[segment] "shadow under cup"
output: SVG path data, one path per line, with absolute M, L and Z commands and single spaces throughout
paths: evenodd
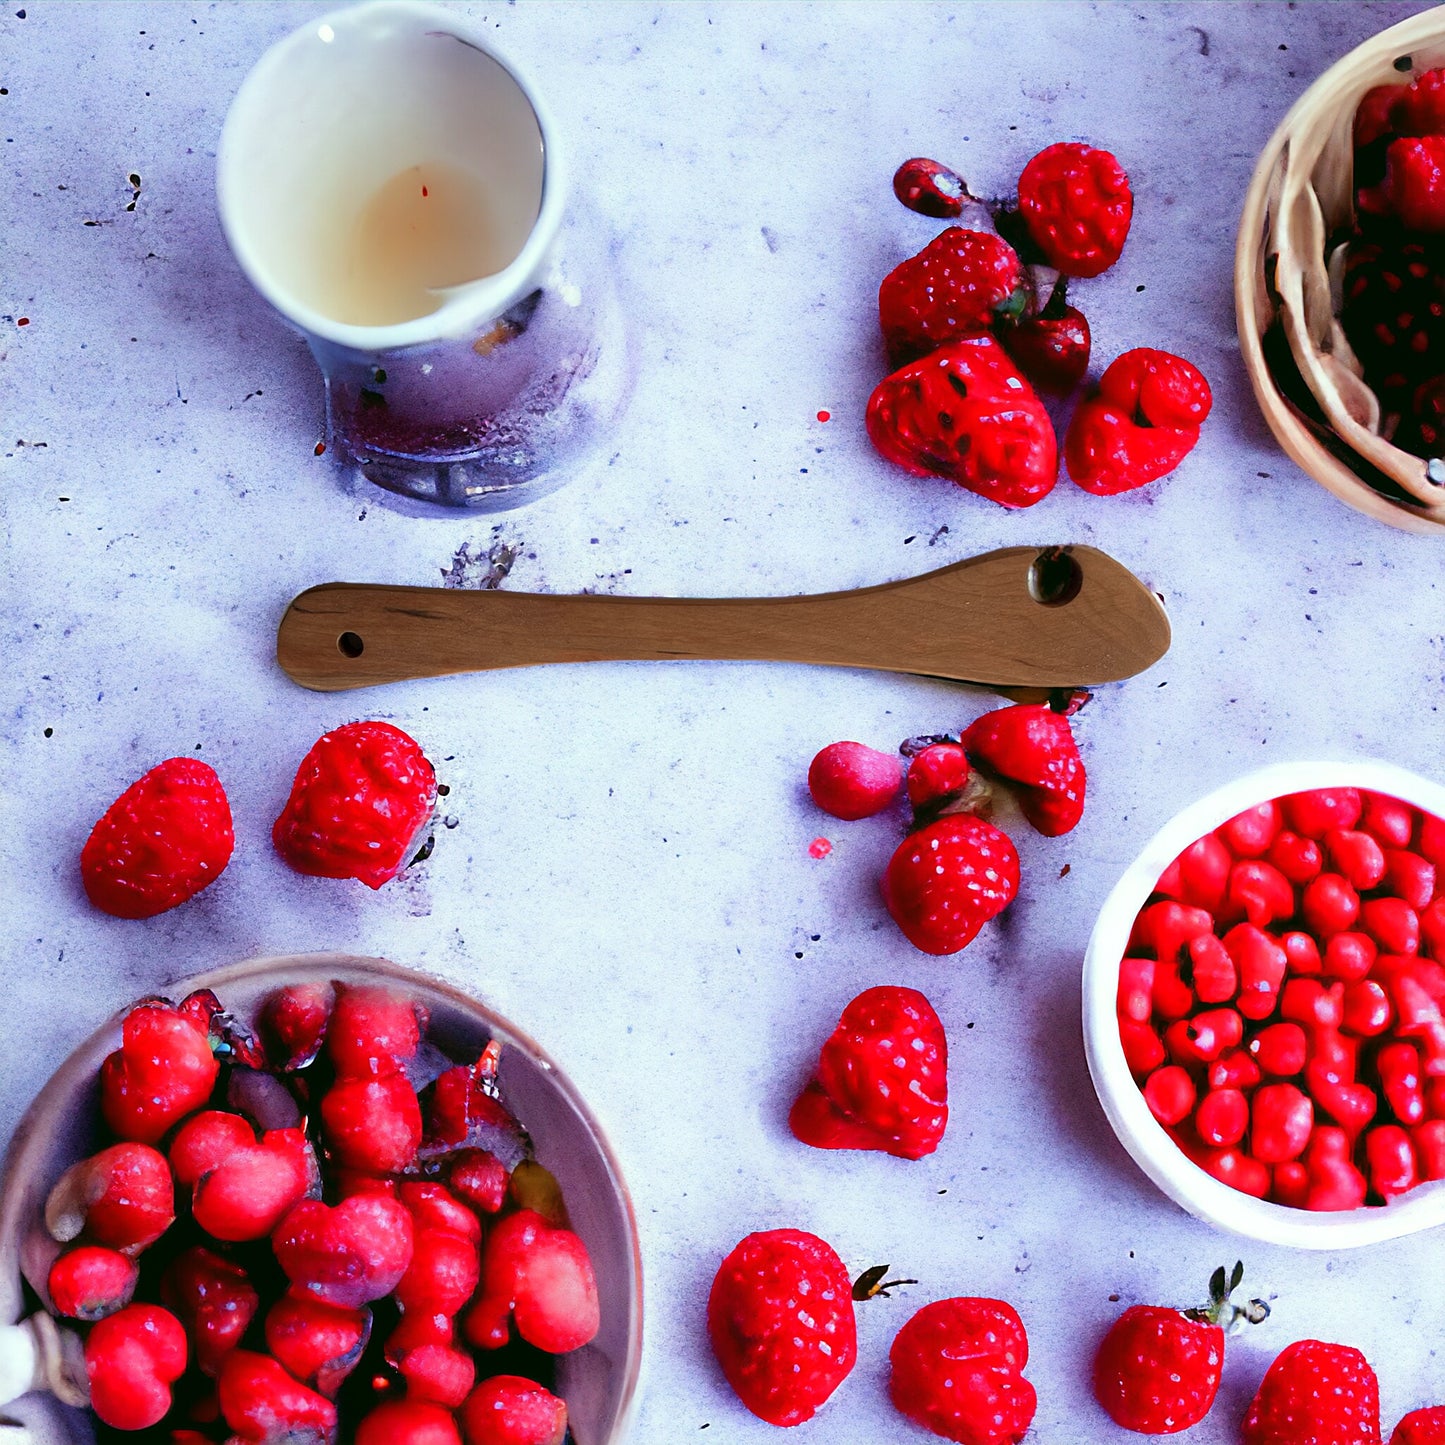
M 418 502 L 492 510 L 518 505 L 558 485 L 583 462 L 622 411 L 631 382 L 625 331 L 599 226 L 568 197 L 554 129 L 531 89 L 454 13 L 409 0 L 377 0 L 309 22 L 269 50 L 243 82 L 226 120 L 217 159 L 221 220 L 236 259 L 261 294 L 306 337 L 326 379 L 329 441 L 358 476 Z

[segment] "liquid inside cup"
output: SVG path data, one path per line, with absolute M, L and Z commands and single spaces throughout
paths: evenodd
M 545 153 L 541 128 L 525 91 L 500 62 L 461 36 L 437 27 L 436 13 L 405 4 L 381 4 L 328 16 L 269 51 L 238 95 L 222 141 L 223 215 L 236 254 L 265 294 L 299 325 L 387 326 L 424 317 L 442 307 L 450 290 L 501 272 L 519 255 L 540 214 Z

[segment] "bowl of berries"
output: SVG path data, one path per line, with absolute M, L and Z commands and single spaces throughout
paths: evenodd
M 1287 763 L 1235 780 L 1181 811 L 1151 840 L 1106 899 L 1087 949 L 1083 982 L 1084 1034 L 1090 1072 L 1106 1116 L 1134 1161 L 1176 1203 L 1209 1223 L 1268 1242 L 1310 1249 L 1335 1249 L 1379 1242 L 1445 1223 L 1445 787 L 1381 761 Z
M 1235 269 L 1235 301 L 1242 355 L 1260 406 L 1284 451 L 1309 474 L 1351 506 L 1404 529 L 1434 532 L 1445 526 L 1445 9 L 1442 5 L 1385 30 L 1349 53 L 1315 82 L 1287 114 L 1258 161 L 1241 217 Z
M 531 1039 L 467 994 L 382 959 L 317 954 L 254 960 L 189 980 L 168 999 L 144 999 L 79 1045 L 42 1090 L 12 1139 L 0 1203 L 0 1309 L 0 1382 L 12 1417 L 43 1445 L 138 1438 L 259 1445 L 281 1440 L 319 1445 L 604 1445 L 622 1439 L 637 1401 L 642 1327 L 640 1252 L 631 1202 L 612 1148 L 574 1085 Z

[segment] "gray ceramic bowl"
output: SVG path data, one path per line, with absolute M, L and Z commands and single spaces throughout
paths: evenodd
M 615 1155 L 598 1122 L 565 1074 L 531 1038 L 481 1003 L 441 981 L 381 959 L 325 953 L 256 959 L 175 983 L 165 992 L 177 999 L 196 989 L 212 988 L 230 1012 L 248 1023 L 270 992 L 287 983 L 333 980 L 390 984 L 430 1009 L 428 1037 L 453 1058 L 475 1058 L 489 1038 L 503 1041 L 498 1078 L 504 1098 L 534 1139 L 538 1159 L 560 1182 L 573 1227 L 587 1245 L 596 1271 L 601 1307 L 600 1332 L 588 1346 L 559 1358 L 557 1388 L 566 1401 L 576 1445 L 621 1445 L 634 1413 L 640 1376 L 643 1319 L 641 1257 L 633 1207 Z M 67 1166 L 97 1148 L 98 1074 L 101 1061 L 120 1044 L 121 1013 L 79 1045 L 43 1088 L 18 1127 L 9 1147 L 0 1199 L 0 1319 L 8 1324 L 32 1315 L 58 1248 L 44 1230 L 42 1215 L 47 1193 Z M 19 1395 L 2 1413 L 0 1439 L 26 1439 L 41 1445 L 81 1445 L 94 1439 L 90 1415 L 41 1388 Z M 25 1390 L 34 1360 L 34 1324 L 26 1330 L 0 1327 L 0 1399 Z M 42 1354 L 54 1344 L 55 1334 L 43 1323 L 38 1331 Z M 20 1382 L 6 1391 L 6 1374 Z M 48 1375 L 60 1375 L 52 1358 Z

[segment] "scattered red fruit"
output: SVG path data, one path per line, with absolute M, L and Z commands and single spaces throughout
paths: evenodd
M 909 759 L 906 774 L 906 786 L 910 804 L 917 810 L 961 793 L 968 781 L 971 772 L 966 753 L 961 744 L 944 741 L 926 746 Z
M 834 817 L 846 820 L 855 820 L 874 815 L 889 805 L 898 795 L 901 785 L 900 765 L 897 758 L 857 742 L 843 741 L 828 745 L 815 756 L 808 770 L 808 788 L 817 806 Z
M 288 801 L 273 828 L 273 844 L 284 861 L 298 873 L 331 878 L 357 878 L 371 888 L 378 889 L 406 866 L 430 818 L 436 799 L 435 773 L 419 744 L 402 731 L 384 722 L 362 721 L 345 725 L 321 737 L 301 762 Z
M 1380 1445 L 1378 1381 L 1362 1353 L 1350 1347 L 1307 1340 L 1288 1345 L 1271 1365 L 1240 1426 L 1243 1445 L 1329 1445 Z
M 542 1386 L 528 1379 L 512 1375 L 498 1375 L 481 1383 L 466 1400 L 460 1411 L 460 1421 L 466 1445 L 562 1445 L 567 1429 L 567 1410 L 564 1402 Z
M 142 1003 L 128 1014 L 123 1024 L 121 1048 L 107 1057 L 101 1068 L 101 1110 L 107 1125 L 119 1138 L 153 1144 L 178 1121 L 207 1102 L 220 1070 L 207 1032 L 190 1017 L 160 1001 Z
M 1001 329 L 999 339 L 1034 389 L 1060 396 L 1066 395 L 1081 383 L 1087 371 L 1091 352 L 1091 333 L 1087 319 L 1078 308 L 1066 302 L 1062 282 L 1043 308 L 1035 315 L 1022 317 L 1014 326 Z
M 890 1394 L 895 1407 L 910 1420 L 935 1434 L 966 1445 L 1016 1445 L 1027 1432 L 1036 1410 L 1036 1390 L 1021 1374 L 1028 1361 L 1028 1338 L 1016 1310 L 1000 1300 L 954 1297 L 923 1306 L 900 1330 L 890 1350 Z
M 1389 1445 L 1445 1445 L 1445 1405 L 1412 1411 L 1400 1420 L 1391 1436 Z
M 722 1263 L 711 1288 L 707 1316 L 708 1331 L 715 1355 L 729 1383 L 751 1413 L 773 1425 L 794 1426 L 812 1418 L 848 1375 L 856 1361 L 856 1331 L 850 1279 L 841 1259 L 824 1241 L 801 1230 L 781 1229 L 747 1235 Z
M 214 882 L 229 862 L 235 842 L 227 796 L 213 768 L 198 759 L 181 757 L 162 762 L 125 790 L 93 828 L 81 853 L 81 874 L 87 896 L 96 907 L 119 918 L 145 919 L 176 907 Z
M 133 1259 L 112 1249 L 93 1245 L 83 1245 L 59 1255 L 49 1271 L 47 1286 L 53 1310 L 61 1316 L 86 1321 L 95 1321 L 114 1313 L 131 1302 L 139 1275 L 139 1268 Z
M 1083 814 L 1086 776 L 1068 718 L 1045 705 L 1020 704 L 991 711 L 978 718 L 962 735 L 962 745 L 975 763 L 1018 787 L 1021 806 L 1030 823 L 1045 836 L 1060 836 L 1076 826 Z
M 118 1430 L 148 1430 L 164 1417 L 171 1405 L 171 1386 L 184 1372 L 187 1361 L 187 1343 L 183 1327 L 168 1311 L 152 1305 L 132 1304 L 96 1322 L 85 1342 L 85 1358 L 92 1408 L 102 1421 Z
M 1109 152 L 1078 143 L 1068 142 L 1051 145 L 1033 157 L 1024 168 L 1018 183 L 1019 209 L 1029 234 L 1049 264 L 1067 276 L 1094 277 L 1115 264 L 1122 252 L 1132 219 L 1133 198 L 1127 175 L 1115 157 Z
M 935 1151 L 947 1125 L 947 1047 L 943 1026 L 923 993 L 899 986 L 878 986 L 865 991 L 846 1006 L 836 1030 L 823 1046 L 817 1072 L 793 1106 L 788 1122 L 796 1138 L 819 1149 L 855 1148 L 877 1150 L 914 1160 Z
M 938 219 L 954 218 L 961 214 L 965 202 L 971 199 L 965 183 L 954 171 L 936 161 L 921 157 L 908 160 L 900 165 L 893 178 L 893 193 L 905 207 L 920 214 Z

